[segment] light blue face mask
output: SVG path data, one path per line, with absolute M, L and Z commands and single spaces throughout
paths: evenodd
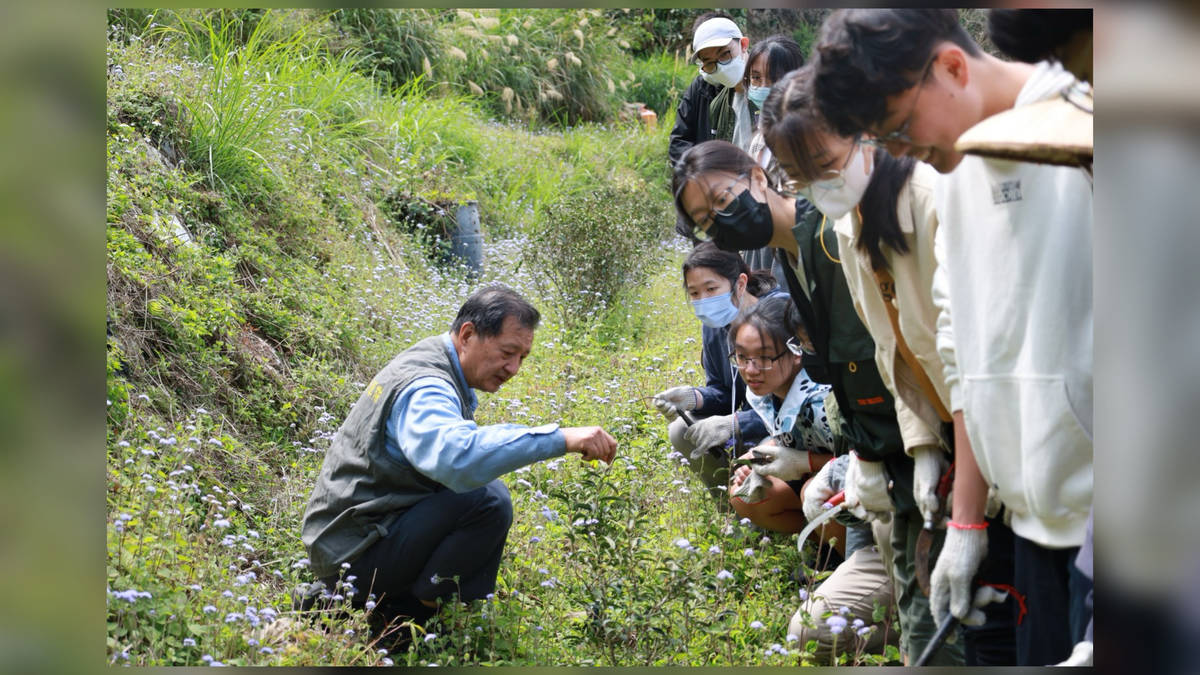
M 747 90 L 747 97 L 757 108 L 761 109 L 772 88 L 766 87 L 749 86 Z
M 738 310 L 731 300 L 731 291 L 721 294 L 712 296 L 698 300 L 693 300 L 692 303 L 695 314 L 704 325 L 713 328 L 722 328 L 729 324 L 736 317 Z

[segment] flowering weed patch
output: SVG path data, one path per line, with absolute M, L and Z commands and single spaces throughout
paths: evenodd
M 790 573 L 801 563 L 792 537 L 754 531 L 707 495 L 666 440 L 666 423 L 644 400 L 669 385 L 703 383 L 698 329 L 679 284 L 680 243 L 658 244 L 650 214 L 670 211 L 662 185 L 666 134 L 648 135 L 636 127 L 586 127 L 555 134 L 484 122 L 457 98 L 430 99 L 419 86 L 382 94 L 371 80 L 298 41 L 285 51 L 228 52 L 221 79 L 210 60 L 180 52 L 178 33 L 163 33 L 161 41 L 110 40 L 107 209 L 106 662 L 116 665 L 791 665 L 810 662 L 811 650 L 786 636 L 789 617 L 801 598 Z M 293 595 L 313 584 L 299 535 L 302 514 L 329 442 L 371 375 L 404 347 L 447 328 L 461 303 L 481 284 L 500 280 L 547 309 L 554 300 L 527 255 L 548 204 L 620 188 L 648 201 L 642 212 L 614 199 L 611 221 L 637 217 L 644 256 L 638 269 L 620 268 L 605 300 L 576 307 L 594 316 L 580 327 L 547 310 L 530 359 L 498 394 L 481 396 L 478 423 L 602 425 L 619 440 L 618 457 L 611 466 L 583 464 L 574 456 L 532 465 L 505 477 L 516 511 L 494 595 L 467 605 L 448 601 L 429 622 L 388 627 L 381 639 L 371 613 L 349 608 L 352 597 L 373 602 L 367 581 L 345 576 L 332 588 L 314 590 L 312 607 L 293 608 Z M 478 195 L 488 222 L 485 271 L 475 280 L 461 266 L 431 263 L 415 238 L 387 219 L 387 197 L 399 190 L 441 202 Z M 225 123 L 253 125 L 227 131 L 228 165 L 191 153 Z M 204 96 L 231 82 L 246 96 L 202 115 Z M 813 621 L 847 621 L 840 634 L 851 640 L 883 619 L 831 615 Z M 587 234 L 592 253 L 617 250 L 598 217 Z M 847 662 L 875 663 L 889 656 L 850 653 Z M 245 30 L 279 31 L 267 18 Z

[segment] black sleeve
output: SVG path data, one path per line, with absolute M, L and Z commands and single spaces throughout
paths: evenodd
M 684 93 L 677 108 L 675 124 L 670 134 L 668 151 L 670 163 L 672 167 L 687 149 L 701 140 L 703 131 L 699 128 L 702 120 L 701 107 L 707 97 L 702 95 L 703 88 L 709 86 L 701 77 L 697 76 Z

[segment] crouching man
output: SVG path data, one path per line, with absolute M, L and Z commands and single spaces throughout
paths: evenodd
M 399 354 L 372 379 L 331 442 L 303 520 L 302 536 L 314 575 L 331 589 L 342 571 L 355 577 L 353 604 L 361 608 L 372 594 L 378 618 L 386 622 L 407 617 L 422 622 L 435 612 L 439 599 L 456 594 L 465 602 L 492 593 L 512 516 L 511 499 L 499 476 L 529 464 L 575 451 L 585 460 L 612 462 L 616 441 L 600 427 L 561 428 L 554 423 L 535 427 L 501 424 L 480 427 L 472 420 L 477 401 L 474 389 L 493 393 L 516 373 L 531 349 L 540 314 L 522 296 L 497 284 L 475 292 L 460 309 L 448 333 L 426 338 Z

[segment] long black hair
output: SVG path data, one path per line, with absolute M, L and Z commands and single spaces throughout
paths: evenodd
M 818 138 L 818 132 L 839 135 L 822 117 L 815 104 L 812 90 L 814 71 L 811 65 L 787 74 L 773 86 L 760 114 L 760 127 L 767 145 L 777 159 L 785 149 L 798 175 L 792 177 L 809 184 L 823 172 L 814 160 L 825 149 Z M 895 158 L 882 148 L 875 150 L 873 174 L 859 205 L 863 223 L 858 248 L 868 254 L 873 270 L 887 267 L 882 251 L 884 244 L 901 254 L 908 253 L 908 246 L 901 231 L 897 211 L 899 193 L 912 174 L 916 161 L 909 157 Z
M 749 50 L 746 62 L 747 66 L 743 81 L 745 85 L 749 87 L 749 67 L 761 54 L 766 53 L 765 64 L 765 75 L 767 80 L 772 83 L 776 82 L 787 73 L 804 65 L 805 60 L 803 50 L 797 42 L 789 36 L 781 34 L 771 36 L 753 44 Z
M 746 291 L 756 297 L 760 297 L 776 287 L 778 282 L 768 269 L 750 270 L 740 253 L 733 251 L 724 251 L 711 242 L 702 242 L 695 245 L 682 264 L 682 272 L 686 289 L 686 275 L 691 269 L 702 268 L 709 269 L 730 282 L 731 286 L 735 285 L 739 275 L 746 274 L 748 279 Z

